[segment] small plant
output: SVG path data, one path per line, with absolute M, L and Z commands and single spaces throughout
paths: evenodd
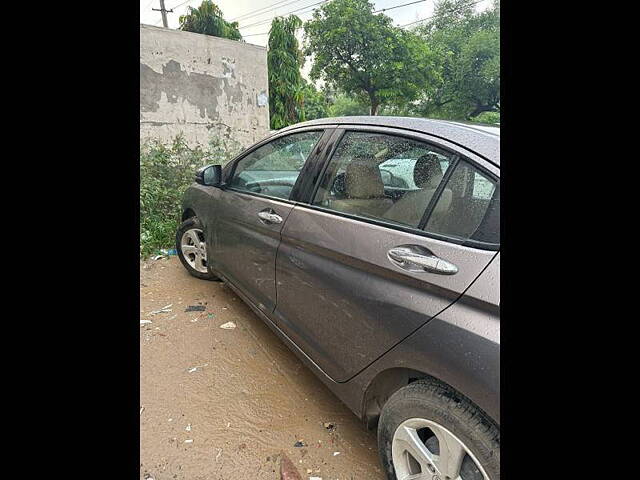
M 499 127 L 500 121 L 500 112 L 484 112 L 480 114 L 471 120 L 474 122 L 481 123 L 498 125 Z
M 140 255 L 144 258 L 165 248 L 172 248 L 175 240 L 175 233 L 181 219 L 181 199 L 186 188 L 193 182 L 195 171 L 203 165 L 215 163 L 225 164 L 240 152 L 240 146 L 235 142 L 214 137 L 206 147 L 198 146 L 192 148 L 185 142 L 183 137 L 179 135 L 169 145 L 154 139 L 145 143 L 140 147 Z

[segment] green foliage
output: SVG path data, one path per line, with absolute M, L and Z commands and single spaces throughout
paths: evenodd
M 304 84 L 303 89 L 304 115 L 306 120 L 311 120 L 319 118 L 324 118 L 328 116 L 329 102 L 325 92 L 319 90 L 311 83 L 303 79 Z
M 222 10 L 210 0 L 204 0 L 198 8 L 189 7 L 188 14 L 179 17 L 180 26 L 180 30 L 236 40 L 241 40 L 242 38 L 238 29 L 239 25 L 238 22 L 231 23 L 224 20 Z
M 366 104 L 359 100 L 343 93 L 337 93 L 333 98 L 328 108 L 328 116 L 333 117 L 361 115 L 368 115 L 370 109 Z
M 471 119 L 471 121 L 479 123 L 495 125 L 500 125 L 500 112 L 484 112 Z
M 271 129 L 279 129 L 299 122 L 305 119 L 303 104 L 304 92 L 304 86 L 300 71 L 304 60 L 295 35 L 296 30 L 302 26 L 301 20 L 294 15 L 285 18 L 277 16 L 272 22 L 269 35 L 267 61 L 268 65 L 270 119 Z
M 193 181 L 196 170 L 203 165 L 215 163 L 225 164 L 240 150 L 239 145 L 232 142 L 213 139 L 206 148 L 199 147 L 191 148 L 187 145 L 182 137 L 178 135 L 169 146 L 156 140 L 141 145 L 140 152 L 140 250 L 143 257 L 156 253 L 159 249 L 173 247 L 175 240 L 175 234 L 181 219 L 181 202 L 184 191 Z
M 471 119 L 484 112 L 498 112 L 500 108 L 500 27 L 499 0 L 490 9 L 478 14 L 473 11 L 474 0 L 440 0 L 436 5 L 434 17 L 430 22 L 416 30 L 434 51 L 441 74 L 433 89 L 424 93 L 416 111 L 426 116 L 459 119 Z
M 310 74 L 312 79 L 323 79 L 328 85 L 369 103 L 371 115 L 376 115 L 381 104 L 400 104 L 412 101 L 425 92 L 437 73 L 433 68 L 432 55 L 427 44 L 414 34 L 393 25 L 391 18 L 381 14 L 373 15 L 373 5 L 367 0 L 332 0 L 314 11 L 313 16 L 304 26 L 306 36 L 305 55 L 313 55 L 313 64 Z

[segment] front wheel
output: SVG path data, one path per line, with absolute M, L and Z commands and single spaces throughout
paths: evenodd
M 451 388 L 435 380 L 425 379 L 410 384 L 394 393 L 383 407 L 378 426 L 378 448 L 388 480 L 500 480 L 500 464 L 499 429 L 487 416 L 467 399 Z
M 184 221 L 177 230 L 176 237 L 176 248 L 179 259 L 190 274 L 198 278 L 208 280 L 215 280 L 219 278 L 210 271 L 208 263 L 208 256 L 204 232 L 204 228 L 200 220 L 196 217 L 191 217 Z

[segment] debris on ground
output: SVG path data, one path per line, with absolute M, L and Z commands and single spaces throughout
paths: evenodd
M 200 365 L 193 367 L 189 369 L 188 368 L 188 373 L 190 373 L 194 372 L 200 368 L 202 368 L 209 365 L 207 363 L 203 365 Z
M 333 456 L 336 456 L 340 454 L 340 452 L 338 451 L 334 452 L 333 451 Z
M 309 477 L 309 480 L 322 480 L 322 477 L 317 477 L 313 476 L 315 477 Z
M 191 425 L 190 423 L 186 426 L 185 430 L 189 432 L 190 430 L 191 432 Z
M 231 321 L 219 326 L 221 327 L 219 328 L 226 329 L 234 329 L 236 328 L 236 324 L 233 322 Z
M 143 405 L 140 409 L 140 415 L 142 414 L 145 408 Z
M 221 479 L 281 480 L 281 452 L 285 452 L 303 480 L 315 479 L 330 480 L 383 480 L 385 476 L 378 464 L 375 434 L 362 429 L 360 421 L 335 397 L 327 392 L 322 382 L 304 368 L 297 358 L 247 306 L 223 283 L 204 282 L 187 274 L 178 258 L 170 257 L 155 262 L 148 259 L 149 269 L 140 268 L 140 278 L 148 287 L 140 290 L 139 320 L 148 319 L 153 323 L 140 325 L 140 394 L 139 405 L 140 449 L 140 480 L 147 473 L 156 480 Z M 221 325 L 231 320 L 236 324 L 236 329 L 219 332 Z M 184 312 L 189 305 L 206 307 L 204 311 Z M 160 310 L 162 306 L 173 311 L 152 316 L 148 312 Z M 293 447 L 298 440 L 303 446 Z M 332 456 L 340 448 L 340 455 Z
M 301 447 L 307 446 L 304 442 L 303 440 L 299 440 L 295 442 L 294 447 L 300 448 Z
M 169 308 L 173 306 L 173 304 L 168 304 L 170 305 L 167 305 L 158 310 L 154 311 L 151 312 L 150 315 L 156 315 L 162 313 L 168 313 L 172 311 L 172 310 Z
M 333 423 L 329 422 L 324 422 L 326 423 L 323 423 L 324 428 L 331 432 L 335 431 L 336 427 L 337 426 Z
M 140 321 L 140 325 L 149 324 L 153 323 L 152 322 L 151 320 L 145 320 L 141 319 Z
M 189 305 L 185 310 L 185 312 L 204 311 L 206 310 L 206 307 L 203 305 Z
M 156 261 L 157 260 L 170 256 L 177 255 L 177 250 L 175 249 L 160 249 L 159 254 L 152 257 L 152 260 Z
M 292 462 L 286 455 L 287 454 L 281 453 L 280 474 L 280 480 L 303 480 L 299 473 L 297 469 Z
M 183 442 L 186 443 L 193 443 L 193 439 L 187 439 Z

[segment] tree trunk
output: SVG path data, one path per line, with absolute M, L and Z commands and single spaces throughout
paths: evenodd
M 377 113 L 379 108 L 379 102 L 375 101 L 373 101 L 371 102 L 370 115 L 374 116 L 378 114 Z

